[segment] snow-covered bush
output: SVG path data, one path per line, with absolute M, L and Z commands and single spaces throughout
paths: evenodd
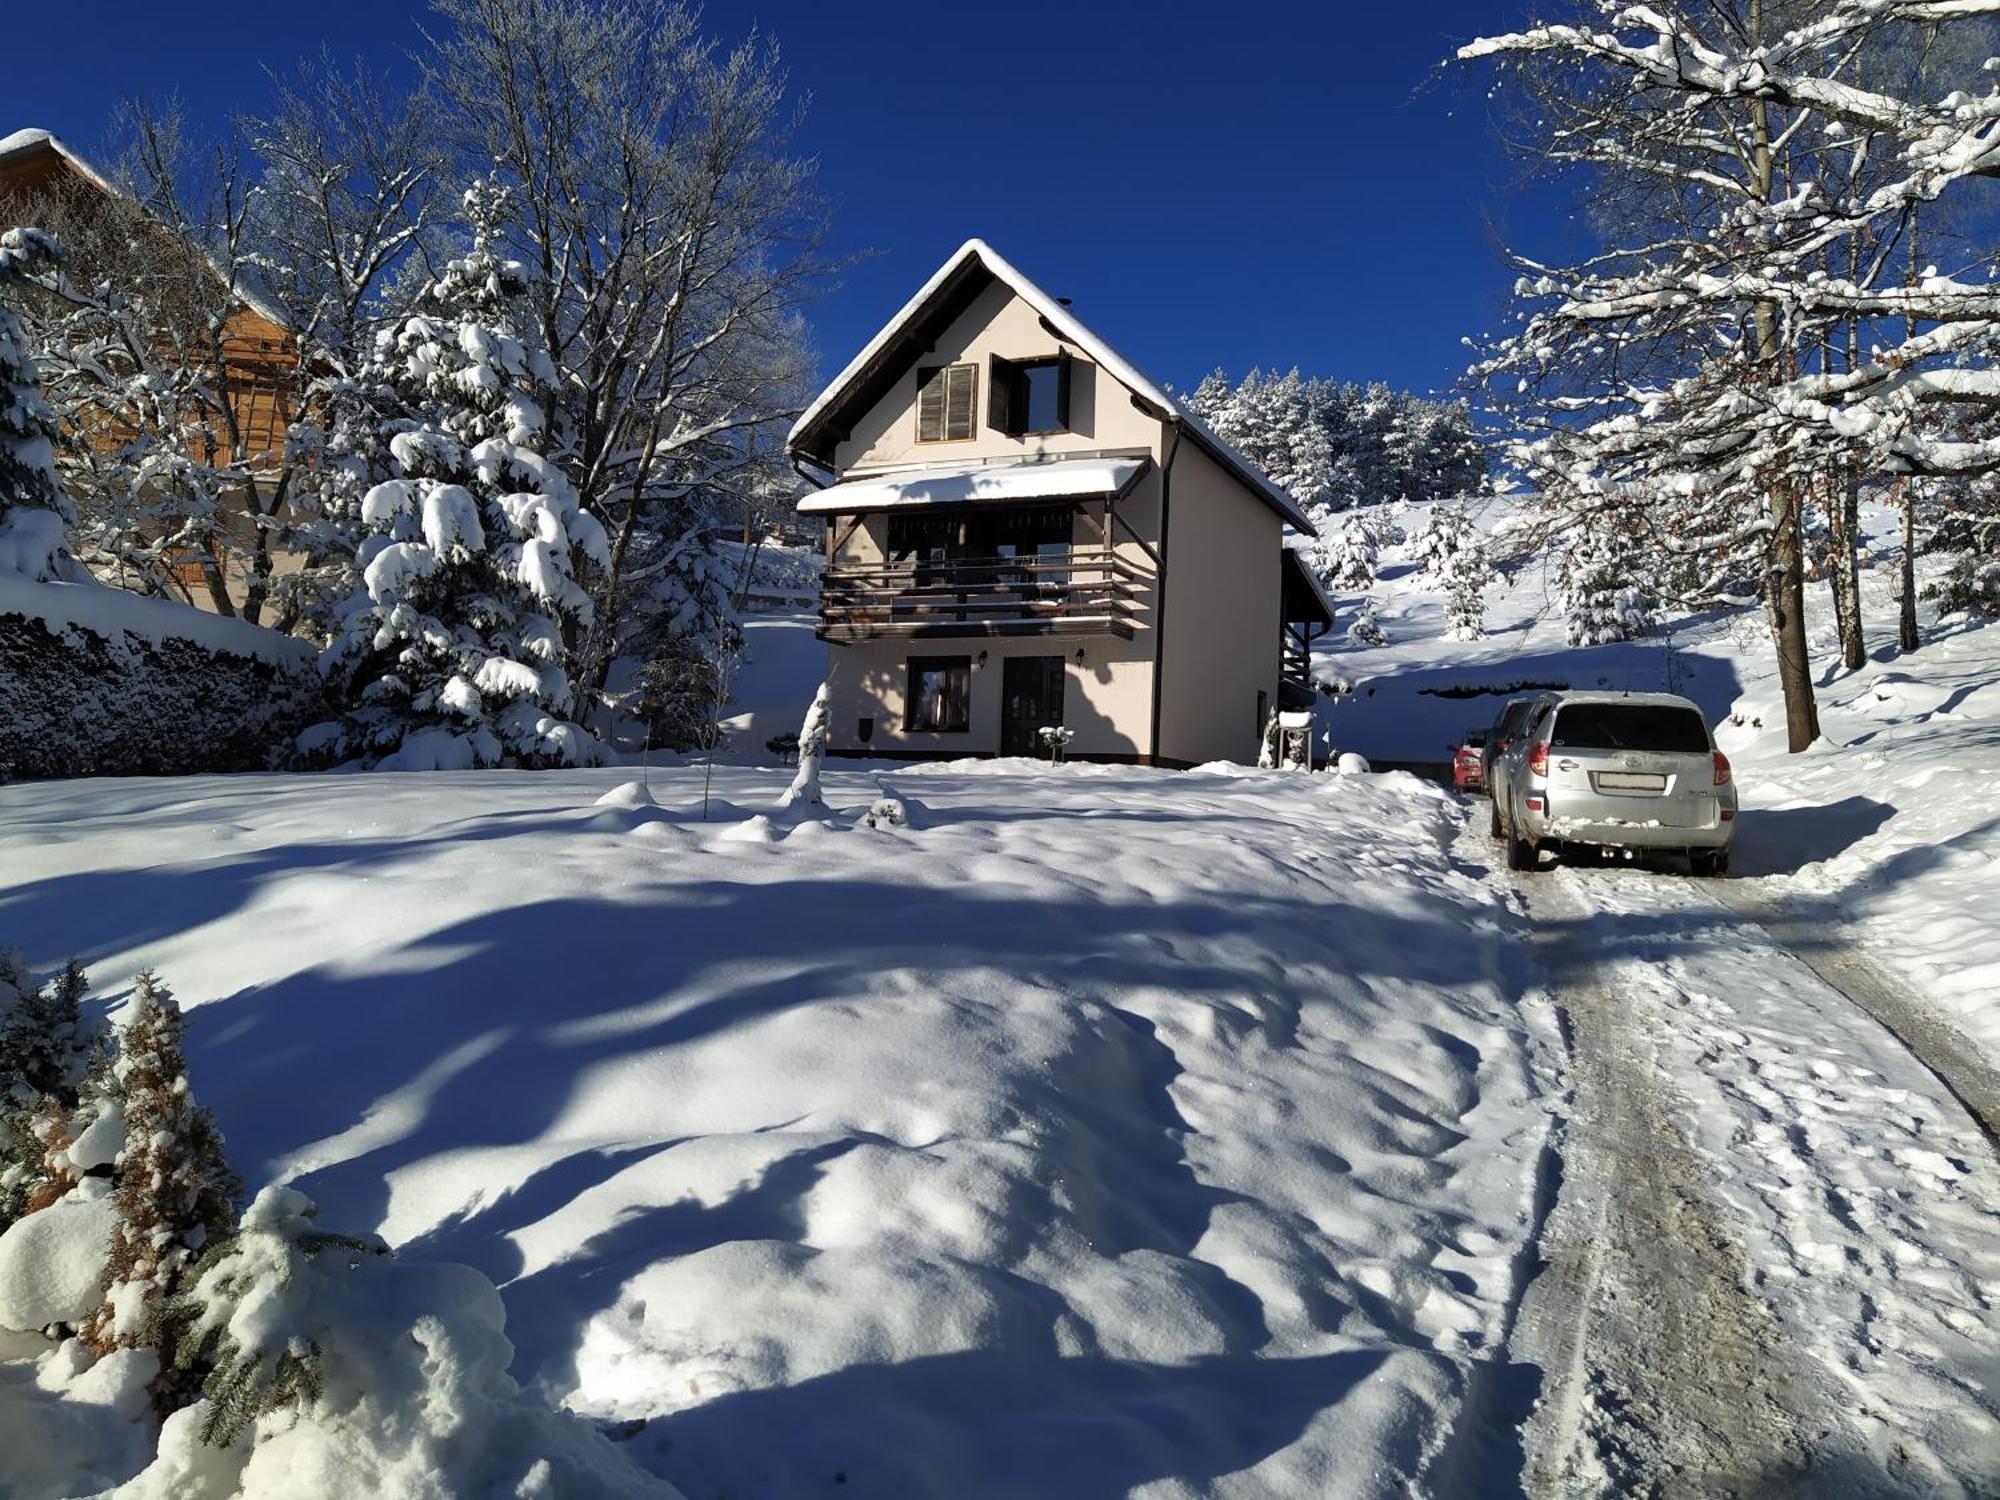
M 99 1350 L 155 1344 L 161 1299 L 172 1295 L 197 1254 L 232 1228 L 240 1183 L 223 1158 L 223 1140 L 208 1110 L 196 1102 L 189 1088 L 183 1046 L 185 1020 L 171 993 L 149 972 L 140 974 L 118 1030 L 118 1055 L 110 1070 L 111 1084 L 122 1114 L 125 1144 L 117 1159 L 116 1222 L 108 1295 L 85 1335 Z
M 171 1352 L 180 1375 L 200 1382 L 201 1398 L 166 1422 L 155 1463 L 117 1493 L 118 1499 L 289 1500 L 301 1496 L 502 1496 L 579 1500 L 678 1500 L 672 1487 L 639 1471 L 585 1421 L 525 1399 L 507 1372 L 512 1356 L 499 1295 L 488 1279 L 468 1267 L 402 1263 L 374 1240 L 321 1232 L 309 1198 L 277 1184 L 264 1189 L 245 1213 L 238 1233 L 213 1248 L 170 1312 L 179 1333 Z
M 1379 646 L 1387 643 L 1387 635 L 1379 621 L 1379 604 L 1371 597 L 1363 600 L 1355 618 L 1350 623 L 1346 632 L 1349 639 L 1357 645 L 1368 646 Z
M 0 779 L 106 775 L 147 775 L 271 769 L 286 757 L 300 728 L 325 714 L 323 687 L 309 643 L 180 605 L 91 584 L 43 583 L 0 577 Z
M 346 710 L 341 719 L 309 730 L 300 747 L 314 759 L 365 759 L 386 768 L 589 764 L 601 759 L 600 745 L 577 723 L 568 667 L 571 641 L 593 616 L 581 579 L 586 564 L 609 565 L 608 539 L 561 468 L 540 450 L 549 437 L 544 409 L 557 379 L 546 351 L 518 331 L 512 305 L 526 287 L 525 270 L 496 249 L 508 196 L 499 186 L 482 182 L 464 196 L 474 241 L 466 256 L 449 262 L 418 298 L 420 311 L 382 333 L 376 355 L 386 385 L 408 409 L 387 440 L 394 476 L 372 486 L 359 501 L 365 535 L 354 557 L 363 590 L 348 602 L 342 631 L 324 660 Z
M 793 780 L 778 804 L 782 809 L 797 806 L 812 807 L 823 805 L 820 778 L 829 730 L 828 684 L 822 682 L 808 708 L 799 736 L 798 749 L 798 767 Z
M 39 376 L 13 296 L 22 283 L 58 262 L 58 250 L 52 238 L 36 228 L 13 228 L 0 235 L 0 576 L 24 577 L 32 581 L 77 576 L 66 552 L 66 527 L 74 521 L 74 513 L 55 469 L 56 421 L 41 389 Z
M 0 1234 L 0 1327 L 20 1332 L 39 1332 L 52 1326 L 79 1326 L 99 1309 L 105 1295 L 117 1221 L 107 1182 L 97 1178 L 17 1221 Z

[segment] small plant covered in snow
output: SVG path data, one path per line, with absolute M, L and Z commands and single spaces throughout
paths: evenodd
M 65 574 L 65 530 L 75 517 L 55 469 L 56 420 L 44 396 L 23 325 L 12 301 L 17 287 L 57 262 L 58 252 L 53 238 L 34 228 L 13 228 L 0 235 L 0 576 L 15 575 L 42 582 Z
M 566 644 L 592 619 L 592 604 L 578 579 L 586 563 L 607 564 L 608 540 L 561 469 L 539 450 L 548 435 L 543 407 L 556 378 L 545 350 L 517 332 L 511 308 L 525 286 L 524 272 L 495 249 L 507 195 L 496 185 L 477 184 L 465 195 L 474 244 L 424 288 L 417 312 L 383 333 L 376 354 L 387 384 L 408 408 L 387 442 L 396 476 L 370 488 L 359 504 L 366 533 L 354 560 L 364 589 L 349 602 L 343 631 L 326 655 L 329 674 L 349 705 L 342 720 L 308 731 L 301 749 L 319 758 L 367 758 L 397 769 L 590 763 L 600 756 L 595 740 L 575 723 Z
M 322 1393 L 321 1331 L 311 1318 L 313 1277 L 355 1268 L 362 1258 L 389 1253 L 381 1240 L 331 1233 L 315 1228 L 316 1206 L 296 1190 L 274 1185 L 263 1190 L 244 1215 L 237 1233 L 207 1249 L 197 1262 L 186 1290 L 175 1295 L 163 1310 L 162 1321 L 171 1332 L 167 1352 L 171 1367 L 198 1384 L 206 1404 L 199 1429 L 202 1441 L 227 1447 L 260 1416 L 312 1402 Z M 329 1257 L 323 1266 L 312 1265 L 322 1254 Z
M 155 1323 L 161 1300 L 175 1291 L 197 1254 L 232 1229 L 240 1184 L 224 1159 L 222 1138 L 209 1111 L 194 1100 L 189 1089 L 183 1047 L 185 1020 L 170 992 L 149 971 L 140 975 L 118 1032 L 119 1054 L 109 1073 L 122 1112 L 126 1143 L 117 1160 L 116 1225 L 106 1302 L 85 1333 L 95 1348 L 145 1347 L 157 1338 Z
M 1346 634 L 1355 644 L 1365 646 L 1379 646 L 1387 643 L 1387 635 L 1379 620 L 1379 604 L 1371 597 L 1363 600 L 1355 617 L 1349 624 Z
M 828 689 L 824 681 L 818 688 L 805 716 L 798 740 L 798 769 L 779 806 L 785 808 L 797 806 L 814 807 L 823 805 L 820 783 L 821 766 L 824 758 L 829 729 Z

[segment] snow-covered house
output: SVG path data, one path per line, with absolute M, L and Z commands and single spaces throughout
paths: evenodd
M 221 381 L 242 438 L 247 462 L 255 471 L 276 471 L 283 457 L 300 357 L 298 342 L 282 311 L 247 287 L 227 284 L 220 269 L 198 260 L 225 283 L 231 303 L 221 331 Z M 122 189 L 76 150 L 47 130 L 28 127 L 0 137 L 0 228 L 35 222 L 52 206 L 67 213 L 122 194 Z M 232 600 L 240 606 L 244 593 L 243 560 L 240 548 L 219 548 L 223 577 Z M 210 607 L 200 564 L 191 558 L 182 570 L 191 585 L 191 600 L 201 607 Z M 272 557 L 275 572 L 282 575 L 297 566 L 300 560 L 280 551 Z
M 830 753 L 912 757 L 1042 753 L 1045 728 L 1069 729 L 1069 757 L 1185 766 L 1215 759 L 1254 760 L 1271 713 L 1311 698 L 1296 651 L 1284 649 L 1303 628 L 1328 624 L 1325 599 L 1283 540 L 1287 528 L 1313 530 L 1295 502 L 1191 413 L 981 240 L 960 247 L 803 413 L 787 439 L 793 462 L 822 487 L 799 501 L 801 515 L 824 519 L 827 561 L 818 632 L 829 644 Z

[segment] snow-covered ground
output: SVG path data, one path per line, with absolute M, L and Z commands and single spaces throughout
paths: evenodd
M 820 1495 L 843 1474 L 869 1494 L 1379 1494 L 1421 1474 L 1448 1446 L 1480 1363 L 1501 1343 L 1535 1222 L 1544 1046 L 1500 894 L 1447 856 L 1466 817 L 1449 794 L 1417 780 L 1010 764 L 931 766 L 886 777 L 911 812 L 906 829 L 857 825 L 884 776 L 830 771 L 831 817 L 794 824 L 766 816 L 786 773 L 722 766 L 706 821 L 695 767 L 654 773 L 659 806 L 596 805 L 629 771 L 83 782 L 0 787 L 0 932 L 45 966 L 77 953 L 107 991 L 152 964 L 191 1008 L 190 1067 L 251 1187 L 287 1179 L 320 1200 L 326 1225 L 382 1232 L 407 1258 L 468 1261 L 502 1285 L 522 1382 L 604 1423 L 645 1422 L 626 1450 L 694 1495 Z
M 1416 778 L 976 763 L 830 770 L 824 818 L 773 813 L 785 777 L 763 741 L 796 727 L 825 660 L 807 612 L 753 615 L 706 817 L 700 763 L 654 767 L 647 795 L 623 771 L 72 782 L 0 787 L 0 935 L 45 969 L 76 953 L 111 993 L 152 964 L 191 1006 L 190 1065 L 250 1186 L 292 1181 L 321 1201 L 327 1225 L 382 1232 L 408 1260 L 466 1261 L 501 1285 L 520 1381 L 604 1426 L 625 1454 L 692 1495 L 1149 1496 L 1481 1493 L 1516 1482 L 1551 1496 L 1731 1485 L 1746 1493 L 1981 1493 L 2000 1481 L 1992 1361 L 2000 1224 L 1989 1145 L 1946 1087 L 1857 1006 L 1859 965 L 1950 1046 L 1999 1057 L 2000 631 L 1932 621 L 1921 653 L 1895 655 L 1883 576 L 1869 575 L 1871 663 L 1821 678 L 1827 743 L 1788 757 L 1761 624 L 1715 615 L 1641 643 L 1569 649 L 1534 560 L 1495 589 L 1484 640 L 1444 641 L 1440 605 L 1393 559 L 1378 593 L 1388 645 L 1328 644 L 1319 667 L 1356 685 L 1323 710 L 1335 744 L 1385 761 L 1434 762 L 1519 685 L 1674 688 L 1704 703 L 1737 767 L 1745 804 L 1734 879 L 1717 885 L 1629 869 L 1511 877 L 1496 869 L 1479 810 Z M 0 1442 L 0 1492 L 47 1497 L 120 1480 L 147 1456 L 129 1382 L 0 1345 L 0 1402 L 81 1435 L 82 1467 Z M 909 827 L 869 829 L 859 817 L 887 785 L 908 808 Z M 1820 590 L 1811 601 L 1822 660 L 1832 660 Z

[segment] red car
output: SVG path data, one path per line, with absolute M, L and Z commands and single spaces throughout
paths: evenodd
M 1482 750 L 1487 738 L 1487 730 L 1481 729 L 1469 732 L 1464 741 L 1453 752 L 1453 784 L 1456 789 L 1467 792 L 1483 792 L 1485 784 Z

